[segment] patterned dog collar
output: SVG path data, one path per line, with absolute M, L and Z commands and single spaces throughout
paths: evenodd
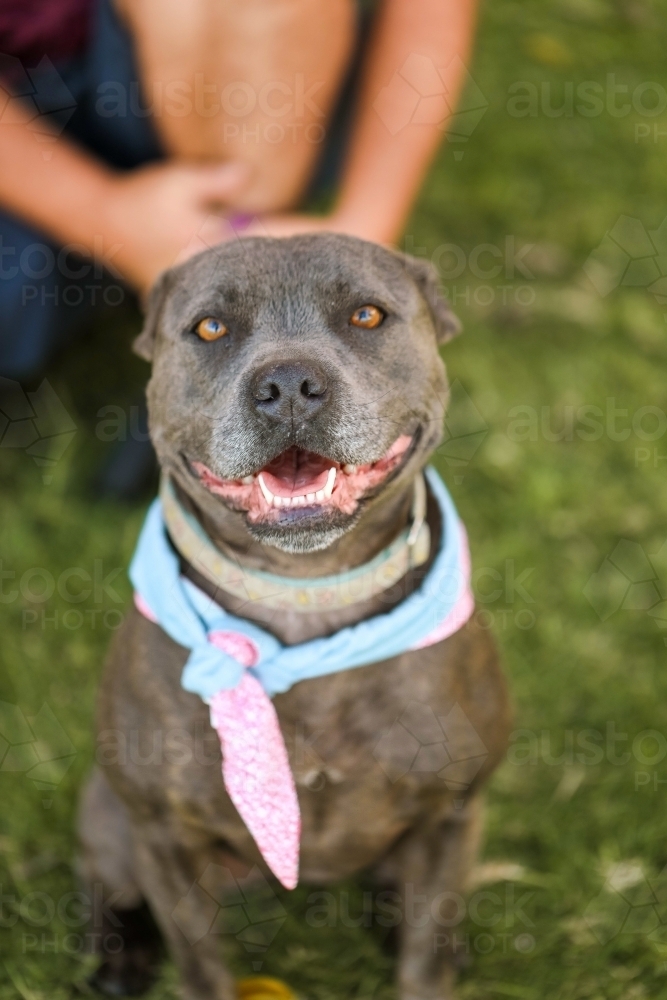
M 428 560 L 430 549 L 430 530 L 426 520 L 426 488 L 424 477 L 420 474 L 415 481 L 410 525 L 388 546 L 366 564 L 341 574 L 315 578 L 288 578 L 245 568 L 215 547 L 199 523 L 180 503 L 171 480 L 163 474 L 160 486 L 160 497 L 167 530 L 177 550 L 202 576 L 227 593 L 270 609 L 309 613 L 319 610 L 337 610 L 368 600 L 395 585 L 409 570 L 424 564 Z

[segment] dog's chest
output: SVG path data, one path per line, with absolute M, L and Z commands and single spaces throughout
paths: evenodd
M 301 866 L 304 877 L 314 881 L 341 878 L 371 864 L 384 855 L 407 828 L 441 817 L 489 764 L 489 728 L 503 700 L 485 632 L 477 637 L 484 645 L 476 652 L 466 648 L 464 633 L 457 633 L 443 643 L 378 663 L 300 682 L 273 699 L 298 793 L 302 820 Z M 126 625 L 133 632 L 131 656 L 120 655 L 109 675 L 105 709 L 100 720 L 105 730 L 123 731 L 128 751 L 118 763 L 123 774 L 119 790 L 141 812 L 171 814 L 178 829 L 193 831 L 197 839 L 228 846 L 234 856 L 251 864 L 260 862 L 258 850 L 224 788 L 219 739 L 210 725 L 208 706 L 179 686 L 186 655 L 157 627 L 136 614 Z
M 374 863 L 421 814 L 437 815 L 447 808 L 452 795 L 436 773 L 416 772 L 409 765 L 392 765 L 391 752 L 405 756 L 405 748 L 393 746 L 397 722 L 409 696 L 393 675 L 401 666 L 388 664 L 344 672 L 301 683 L 274 699 L 298 794 L 302 824 L 300 857 L 303 878 L 310 881 L 336 880 Z M 217 755 L 212 744 L 186 769 L 174 767 L 168 780 L 169 803 L 183 821 L 211 834 L 248 862 L 257 857 L 256 847 L 227 795 L 221 779 L 219 755 L 212 767 L 208 762 Z
M 424 812 L 433 817 L 446 811 L 451 797 L 445 785 L 433 774 L 388 775 L 375 751 L 375 732 L 369 739 L 346 743 L 343 734 L 328 735 L 324 729 L 312 729 L 305 724 L 295 727 L 285 726 L 284 733 L 298 795 L 301 818 L 300 866 L 302 879 L 311 882 L 325 882 L 338 880 L 372 865 L 387 852 L 404 831 Z M 256 846 L 225 792 L 218 769 L 196 776 L 181 772 L 170 789 L 171 807 L 187 822 L 215 837 L 249 865 L 259 860 Z

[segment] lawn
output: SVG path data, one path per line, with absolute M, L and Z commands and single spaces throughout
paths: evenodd
M 485 5 L 456 141 L 445 143 L 407 229 L 405 248 L 434 257 L 466 332 L 443 350 L 453 387 L 446 439 L 436 458 L 471 535 L 479 621 L 496 633 L 512 688 L 516 717 L 511 749 L 489 787 L 486 836 L 476 890 L 490 893 L 454 927 L 463 963 L 459 991 L 462 1000 L 514 997 L 529 1000 L 667 1000 L 667 670 L 667 490 L 667 295 L 658 280 L 667 263 L 667 115 L 667 2 L 636 0 L 496 0 Z M 93 704 L 104 652 L 131 594 L 125 573 L 149 495 L 129 506 L 94 497 L 95 474 L 115 446 L 110 419 L 131 420 L 149 369 L 127 350 L 140 321 L 131 309 L 113 311 L 92 335 L 57 358 L 47 377 L 73 423 L 71 442 L 49 465 L 20 448 L 3 448 L 0 466 L 3 641 L 0 680 L 0 1000 L 60 1000 L 84 992 L 91 961 L 83 951 L 73 892 L 74 820 L 78 790 L 93 758 Z M 282 977 L 308 1000 L 392 999 L 392 963 L 375 914 L 365 907 L 364 885 L 350 884 L 333 893 L 331 926 L 322 926 L 309 888 L 272 898 L 277 934 L 265 950 L 248 951 L 246 936 L 229 934 L 224 942 L 237 973 L 261 972 Z M 168 965 L 150 1000 L 177 997 L 174 970 Z M 266 901 L 249 901 L 249 926 L 266 917 Z

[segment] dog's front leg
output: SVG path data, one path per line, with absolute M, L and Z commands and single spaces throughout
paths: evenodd
M 136 830 L 137 874 L 144 893 L 168 943 L 172 956 L 181 976 L 183 1000 L 235 1000 L 237 994 L 233 978 L 225 966 L 220 953 L 220 937 L 215 935 L 215 921 L 219 908 L 214 900 L 201 889 L 197 881 L 210 865 L 210 855 L 205 843 L 196 843 L 185 831 L 172 829 L 168 823 L 143 822 Z
M 451 819 L 431 828 L 414 830 L 397 851 L 399 893 L 402 897 L 402 917 L 400 939 L 398 975 L 401 1000 L 451 1000 L 456 969 L 456 935 L 465 912 L 463 896 L 478 847 L 481 829 L 480 804 L 477 799 L 471 799 L 452 814 Z

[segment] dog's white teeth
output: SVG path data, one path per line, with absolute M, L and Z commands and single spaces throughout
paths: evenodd
M 241 480 L 242 484 L 246 485 L 250 485 L 254 483 L 255 479 L 255 475 L 248 475 L 250 476 L 243 477 Z
M 277 508 L 293 508 L 306 505 L 307 501 L 305 496 L 286 497 L 274 496 L 273 501 L 273 506 Z
M 273 494 L 268 488 L 261 473 L 256 478 L 266 502 L 275 508 L 293 508 L 323 501 L 331 496 L 336 481 L 336 468 L 330 468 L 325 486 L 316 492 L 292 497 L 283 497 Z M 246 477 L 247 481 L 254 482 L 256 477 Z
M 269 505 L 273 505 L 275 497 L 265 484 L 264 479 L 262 474 L 260 473 L 258 477 L 259 486 L 266 501 Z
M 347 475 L 352 475 L 357 473 L 357 465 L 347 463 L 343 466 L 343 470 Z
M 329 471 L 326 484 L 322 491 L 323 495 L 322 499 L 328 498 L 332 495 L 337 473 L 336 467 L 332 467 Z

